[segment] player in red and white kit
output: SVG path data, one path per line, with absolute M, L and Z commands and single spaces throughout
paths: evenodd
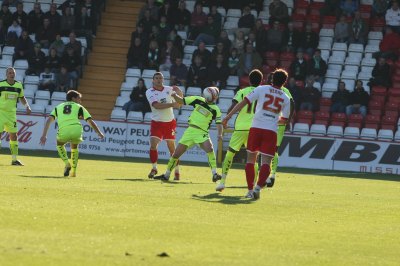
M 150 133 L 150 160 L 152 164 L 152 169 L 147 177 L 152 178 L 157 174 L 158 144 L 163 140 L 165 140 L 171 155 L 175 152 L 175 144 L 176 122 L 173 111 L 173 108 L 178 108 L 181 106 L 174 101 L 173 97 L 171 96 L 172 92 L 176 92 L 179 96 L 183 97 L 182 91 L 176 86 L 164 86 L 163 82 L 164 78 L 161 72 L 156 72 L 153 76 L 153 86 L 146 91 L 146 95 L 147 99 L 150 104 L 152 112 L 152 117 Z M 175 180 L 179 180 L 179 167 L 175 167 Z
M 278 122 L 281 124 L 288 122 L 288 118 L 290 114 L 290 99 L 281 89 L 287 79 L 288 75 L 286 71 L 282 69 L 277 69 L 272 74 L 272 86 L 268 85 L 259 86 L 246 96 L 245 99 L 236 105 L 223 120 L 222 123 L 226 128 L 228 122 L 232 115 L 239 111 L 245 106 L 257 101 L 255 113 L 249 133 L 247 148 L 247 161 L 245 170 L 248 189 L 247 198 L 259 199 L 261 190 L 265 185 L 267 179 L 270 173 L 270 163 L 275 154 L 276 150 Z M 256 186 L 254 188 L 255 171 L 254 167 L 259 153 L 261 154 L 261 167 L 259 173 L 259 178 Z

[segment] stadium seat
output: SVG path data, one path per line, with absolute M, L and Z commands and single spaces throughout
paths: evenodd
M 345 64 L 348 65 L 353 65 L 358 67 L 359 66 L 362 59 L 362 55 L 361 53 L 353 52 L 349 52 L 348 56 L 345 60 Z M 358 74 L 358 69 L 357 72 Z
M 123 82 L 121 85 L 120 91 L 127 91 L 131 92 L 134 86 L 136 86 L 137 83 L 137 79 L 135 84 L 133 81 L 132 84 L 127 82 Z
M 153 79 L 153 76 L 156 72 L 156 70 L 150 69 L 144 69 L 142 73 L 142 78 L 149 78 Z
M 322 91 L 321 97 L 322 96 L 324 98 L 331 98 L 333 93 L 332 91 Z
M 39 76 L 33 76 L 29 75 L 27 76 L 26 76 L 24 80 L 24 84 L 31 84 L 38 85 L 39 83 Z
M 330 117 L 330 113 L 325 111 L 317 111 L 319 112 L 315 112 L 315 119 L 314 124 L 319 124 L 323 125 L 328 126 L 329 121 Z
M 24 93 L 25 98 L 27 98 L 34 99 L 35 95 L 35 91 L 33 90 L 28 89 L 27 91 L 25 88 Z
M 383 38 L 383 33 L 380 31 L 370 31 L 368 34 L 368 39 L 377 40 L 382 40 Z
M 347 89 L 351 92 L 354 91 L 355 85 L 355 79 L 348 79 L 348 75 L 347 77 L 346 75 L 347 78 L 345 79 L 340 80 L 343 81 L 345 83 L 346 89 Z
M 310 134 L 309 133 L 309 124 L 305 123 L 295 123 L 293 129 L 293 134 L 306 135 Z
M 330 125 L 335 126 L 339 126 L 343 128 L 345 126 L 347 119 L 346 114 L 344 113 L 332 113 L 331 117 L 331 121 Z
M 111 114 L 111 116 L 110 120 L 115 121 L 125 121 L 126 119 L 126 111 L 117 109 L 114 109 Z
M 361 131 L 360 137 L 363 139 L 375 140 L 377 137 L 377 130 L 374 128 L 363 128 Z
M 333 84 L 337 89 L 337 87 L 339 83 L 339 79 L 330 78 L 326 78 L 325 81 L 325 83 L 329 84 Z
M 309 125 L 309 127 L 312 123 L 313 118 L 313 114 L 312 111 L 309 111 L 301 110 L 297 112 L 297 117 L 296 122 L 299 123 L 304 123 Z
M 360 114 L 352 114 L 348 116 L 348 121 L 347 126 L 350 127 L 354 127 L 361 128 L 363 120 L 363 116 Z
M 35 95 L 35 99 L 44 99 L 48 101 L 50 100 L 50 92 L 48 91 L 39 90 L 37 91 L 36 91 Z
M 51 99 L 52 101 L 55 100 L 66 101 L 66 93 L 64 92 L 56 92 L 58 91 L 52 93 L 54 94 L 51 95 Z
M 367 114 L 366 118 L 365 116 L 364 128 L 372 128 L 376 130 L 379 128 L 380 118 L 380 116 L 379 115 Z
M 220 98 L 218 103 L 219 109 L 220 107 L 221 112 L 226 113 L 229 108 L 230 107 L 232 103 L 232 99 Z
M 377 139 L 383 141 L 392 141 L 394 136 L 393 131 L 389 129 L 380 129 L 378 133 Z
M 124 106 L 125 103 L 129 101 L 129 98 L 125 98 L 121 96 L 118 96 L 116 100 L 115 106 L 117 107 L 121 107 Z
M 334 43 L 333 43 L 332 47 L 332 51 L 343 51 L 347 52 L 348 48 L 346 43 L 340 43 L 336 42 Z
M 394 141 L 399 142 L 400 140 L 400 130 L 397 130 L 394 136 Z
M 202 95 L 202 91 L 201 88 L 197 87 L 188 87 L 186 91 L 185 97 L 186 96 L 200 96 Z
M 190 112 L 185 112 L 181 114 L 177 117 L 177 124 L 180 125 L 186 125 L 188 124 L 188 120 L 190 115 Z
M 28 61 L 26 60 L 19 59 L 21 60 L 16 60 L 14 63 L 14 68 L 17 69 L 21 69 L 25 71 L 29 68 Z
M 381 120 L 381 124 L 380 128 L 383 129 L 389 129 L 393 131 L 394 131 L 397 126 L 397 121 L 398 117 L 396 116 L 384 115 Z
M 370 100 L 369 103 L 369 108 L 368 106 L 369 113 L 375 115 L 380 116 L 382 113 L 383 106 L 383 102 L 375 100 Z
M 144 114 L 143 121 L 146 123 L 150 123 L 152 118 L 152 116 L 151 112 L 148 112 Z
M 228 17 L 235 17 L 240 18 L 242 14 L 241 10 L 239 9 L 228 9 L 226 15 Z
M 349 126 L 345 128 L 343 136 L 347 138 L 354 138 L 358 139 L 360 135 L 360 129 L 357 127 L 353 127 Z
M 219 94 L 219 98 L 226 98 L 232 100 L 235 94 L 234 95 L 234 91 L 230 90 L 221 90 Z
M 326 125 L 320 124 L 314 124 L 312 125 L 311 126 L 310 131 L 310 135 L 323 136 L 327 135 L 326 134 L 327 128 L 326 130 Z
M 334 125 L 330 125 L 327 130 L 327 136 L 332 137 L 343 137 L 343 128 L 342 126 Z
M 45 114 L 50 114 L 54 109 L 57 105 L 51 104 L 52 105 L 47 105 L 45 108 Z
M 230 86 L 235 87 L 239 86 L 239 78 L 236 76 L 229 76 L 227 80 L 227 86 Z
M 346 65 L 344 70 L 342 71 L 341 75 L 341 79 L 350 79 L 355 80 L 357 79 L 358 69 L 358 65 Z M 353 86 L 349 87 L 346 86 L 347 89 L 349 89 Z
M 349 45 L 348 51 L 349 53 L 352 52 L 361 53 L 361 55 L 364 51 L 364 46 L 361 44 L 357 44 L 353 43 Z
M 379 45 L 375 45 L 367 44 L 365 48 L 365 53 L 374 53 L 379 51 Z
M 318 49 L 323 50 L 331 50 L 332 44 L 331 42 L 320 40 L 318 45 Z
M 327 83 L 325 82 L 322 87 L 322 91 L 334 92 L 336 91 L 338 86 L 334 84 L 330 83 Z
M 329 111 L 332 103 L 331 98 L 327 98 L 321 97 L 320 100 L 320 111 L 330 112 Z
M 121 97 L 129 99 L 130 97 L 131 92 L 129 91 L 120 91 L 120 95 Z
M 329 57 L 328 62 L 330 64 L 336 64 L 343 65 L 343 64 L 345 60 L 346 52 L 344 51 L 332 51 L 332 55 Z
M 321 28 L 320 33 L 319 31 L 319 36 L 322 37 L 333 37 L 334 35 L 334 30 L 332 29 L 325 28 Z
M 376 59 L 372 58 L 364 57 L 361 62 L 361 66 L 367 66 L 374 67 L 376 64 Z
M 129 122 L 143 122 L 143 113 L 141 112 L 131 111 L 128 113 L 127 120 Z
M 140 69 L 132 68 L 128 68 L 126 71 L 125 77 L 141 77 L 141 71 Z
M 39 115 L 45 114 L 45 107 L 47 107 L 47 104 L 45 105 L 35 103 L 31 105 L 31 113 L 34 114 L 41 114 Z
M 327 69 L 327 73 L 326 71 L 325 77 L 330 78 L 332 78 L 339 79 L 341 74 L 341 71 L 336 69 Z M 341 65 L 336 65 L 339 66 Z

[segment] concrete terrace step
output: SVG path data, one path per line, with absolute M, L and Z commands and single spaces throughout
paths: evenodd
M 101 32 L 101 31 L 97 33 L 97 38 L 102 39 L 116 40 L 120 40 L 125 41 L 129 43 L 130 41 L 131 35 L 129 34 L 124 33 L 120 32 Z
M 93 47 L 93 51 L 92 54 L 101 53 L 118 54 L 122 54 L 126 55 L 128 52 L 128 48 L 124 47 L 115 47 L 111 48 L 107 46 L 103 45 L 95 45 L 97 46 Z
M 130 43 L 129 41 L 113 40 L 108 39 L 96 38 L 95 42 L 94 40 L 94 45 L 96 45 L 108 47 L 111 49 L 118 48 L 125 48 L 127 53 Z
M 100 80 L 96 78 L 95 79 L 91 78 L 89 78 L 83 77 L 85 78 L 80 81 L 79 88 L 80 91 L 82 87 L 82 90 L 87 91 L 91 91 L 92 93 L 99 94 L 99 93 L 104 94 L 114 95 L 115 92 L 108 90 L 118 88 L 118 91 L 124 79 L 123 78 L 118 81 L 118 82 L 114 80 L 110 81 L 111 80 Z

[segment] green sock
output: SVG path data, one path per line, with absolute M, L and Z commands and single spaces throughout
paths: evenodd
M 14 141 L 10 140 L 9 145 L 10 145 L 10 149 L 12 157 L 12 160 L 15 161 L 17 160 L 18 152 L 18 141 Z
M 64 145 L 57 145 L 56 147 L 59 155 L 61 159 L 62 159 L 66 166 L 67 165 L 69 164 L 67 153 L 67 152 Z
M 222 169 L 222 177 L 225 179 L 232 165 L 234 156 L 235 156 L 235 153 L 229 150 L 226 153 L 225 158 L 223 162 Z
M 213 151 L 208 153 L 207 153 L 209 165 L 211 169 L 213 174 L 217 173 L 216 172 L 217 164 L 215 155 Z
M 165 175 L 169 177 L 169 176 L 172 171 L 176 166 L 179 160 L 179 158 L 170 157 L 167 167 L 167 171 L 166 171 Z
M 276 152 L 274 157 L 272 161 L 271 170 L 271 175 L 275 175 L 275 173 L 276 173 L 279 161 L 279 157 L 278 152 Z
M 71 149 L 71 155 L 72 165 L 73 171 L 77 171 L 76 170 L 78 164 L 79 154 L 79 150 L 77 149 Z

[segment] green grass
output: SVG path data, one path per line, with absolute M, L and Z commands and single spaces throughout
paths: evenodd
M 182 166 L 182 181 L 166 183 L 147 179 L 149 165 L 145 160 L 97 158 L 85 156 L 79 161 L 78 178 L 62 178 L 63 163 L 55 154 L 36 153 L 21 157 L 26 167 L 11 167 L 7 150 L 3 148 L 0 157 L 0 265 L 400 265 L 400 178 L 396 176 L 288 169 L 281 169 L 275 187 L 271 190 L 263 190 L 260 200 L 256 202 L 244 199 L 246 188 L 243 168 L 232 169 L 227 189 L 222 193 L 215 193 L 208 167 L 200 165 Z M 157 256 L 165 251 L 168 257 Z M 165 170 L 165 164 L 161 164 L 159 170 Z

